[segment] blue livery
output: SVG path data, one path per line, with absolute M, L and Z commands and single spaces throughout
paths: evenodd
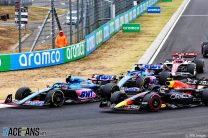
M 161 11 L 160 7 L 156 6 L 152 6 L 147 8 L 147 13 L 159 14 Z

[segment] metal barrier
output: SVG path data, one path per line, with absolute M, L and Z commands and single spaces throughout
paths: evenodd
M 0 55 L 0 71 L 19 70 L 23 69 L 36 68 L 56 65 L 74 61 L 84 57 L 88 55 L 98 48 L 98 47 L 102 45 L 102 43 L 106 41 L 113 35 L 120 30 L 121 26 L 125 23 L 128 23 L 134 20 L 145 12 L 148 6 L 151 6 L 158 2 L 158 0 L 145 0 L 145 1 L 134 7 L 123 13 L 118 15 L 94 31 L 87 35 L 85 41 L 63 48 L 32 52 L 21 53 Z

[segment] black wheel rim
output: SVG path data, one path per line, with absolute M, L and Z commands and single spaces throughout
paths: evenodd
M 55 93 L 53 99 L 54 104 L 58 106 L 62 105 L 63 103 L 63 95 L 60 93 Z
M 158 108 L 159 104 L 160 106 L 160 101 L 158 99 L 154 99 L 152 103 L 152 105 L 154 108 Z

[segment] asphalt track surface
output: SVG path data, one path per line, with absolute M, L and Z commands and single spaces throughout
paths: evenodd
M 41 131 L 45 131 L 47 137 L 80 138 L 128 138 L 171 138 L 208 138 L 208 107 L 199 107 L 174 110 L 164 110 L 157 113 L 124 113 L 120 112 L 116 113 L 108 111 L 104 111 L 98 108 L 99 103 L 90 103 L 86 104 L 66 105 L 62 108 L 38 109 L 0 109 L 0 128 L 7 127 L 39 127 Z M 191 1 L 175 28 L 161 50 L 160 56 L 156 57 L 155 63 L 161 62 L 168 58 L 168 53 L 180 51 L 200 51 L 200 42 L 208 39 L 208 32 L 207 28 L 208 24 L 208 18 L 204 15 L 208 15 L 207 4 L 208 6 L 208 0 L 191 0 Z M 207 65 L 206 71 L 202 76 L 207 76 L 208 67 Z M 0 130 L 0 138 L 2 135 L 2 131 Z M 206 59 L 206 65 L 208 60 Z

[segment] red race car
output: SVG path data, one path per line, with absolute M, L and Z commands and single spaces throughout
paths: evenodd
M 199 58 L 197 58 L 197 54 L 195 53 L 176 53 L 172 54 L 172 59 L 168 59 L 164 62 L 163 66 L 164 70 L 160 73 L 159 80 L 160 80 L 160 84 L 165 84 L 165 83 L 167 80 L 167 78 L 171 78 L 182 79 L 189 77 L 190 78 L 196 77 L 197 73 L 203 73 L 204 71 L 204 60 Z

